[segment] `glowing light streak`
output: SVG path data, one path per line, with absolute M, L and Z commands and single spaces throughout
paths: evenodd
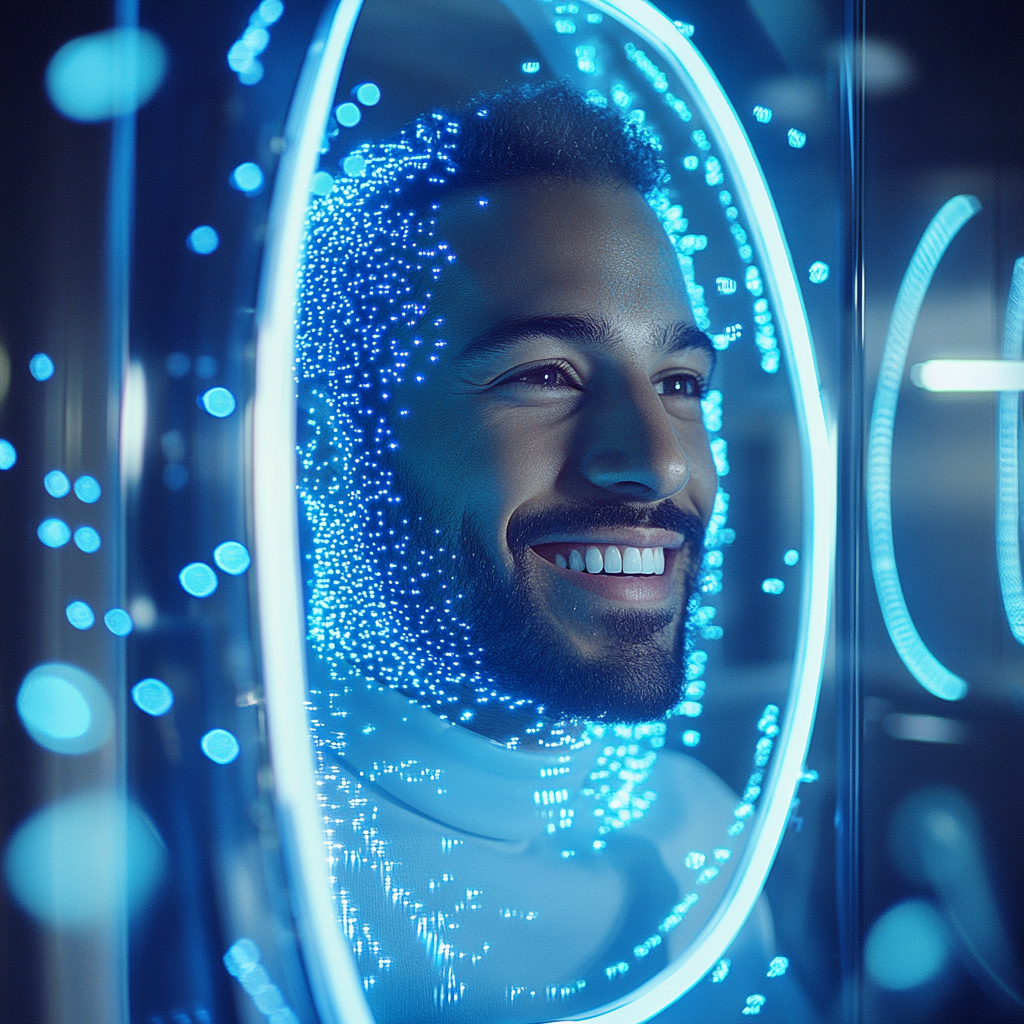
M 1024 361 L 1007 359 L 935 359 L 912 365 L 910 372 L 910 379 L 917 387 L 931 392 L 952 393 L 1017 392 L 1024 390 Z M 1010 405 L 1015 408 L 1018 400 L 1016 395 L 1010 395 Z
M 897 400 L 912 334 L 932 276 L 945 250 L 964 224 L 982 207 L 975 197 L 962 195 L 949 200 L 932 219 L 916 249 L 901 284 L 891 318 L 878 379 L 869 431 L 866 490 L 869 549 L 873 574 L 882 614 L 893 645 L 910 672 L 925 689 L 944 700 L 960 700 L 967 692 L 967 683 L 940 663 L 922 641 L 905 602 L 897 570 L 893 539 L 891 505 L 891 463 Z

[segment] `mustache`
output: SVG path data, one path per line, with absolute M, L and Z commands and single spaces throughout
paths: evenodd
M 574 504 L 513 514 L 507 528 L 507 541 L 514 558 L 521 555 L 534 539 L 551 534 L 569 534 L 597 529 L 636 528 L 663 529 L 681 534 L 692 556 L 703 550 L 706 526 L 697 514 L 681 509 L 668 499 L 656 504 L 637 502 L 618 502 Z

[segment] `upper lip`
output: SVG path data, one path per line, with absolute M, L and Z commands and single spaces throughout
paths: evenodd
M 592 546 L 609 545 L 642 548 L 663 548 L 673 550 L 680 548 L 685 544 L 685 539 L 680 533 L 659 529 L 633 528 L 605 529 L 590 534 L 583 532 L 545 534 L 530 541 L 529 546 L 536 547 L 545 544 L 578 544 L 582 546 Z

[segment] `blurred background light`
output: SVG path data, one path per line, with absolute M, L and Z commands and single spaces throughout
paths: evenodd
M 83 754 L 97 749 L 109 738 L 113 721 L 113 711 L 109 697 L 95 677 L 81 668 L 70 664 L 55 662 L 38 665 L 26 674 L 19 689 L 16 703 L 18 714 L 27 732 L 39 745 L 55 753 L 66 754 Z
M 52 377 L 55 370 L 54 364 L 48 355 L 42 353 L 38 353 L 29 361 L 29 370 L 34 379 L 38 381 L 45 381 Z
M 100 498 L 102 491 L 100 484 L 95 478 L 89 475 L 83 475 L 76 480 L 74 486 L 74 490 L 77 497 L 83 502 L 89 504 L 95 503 Z
M 217 588 L 218 582 L 215 572 L 207 564 L 200 562 L 194 562 L 184 567 L 179 574 L 179 582 L 186 592 L 195 597 L 204 598 L 212 594 Z
M 948 963 L 952 945 L 949 930 L 941 914 L 931 903 L 920 900 L 910 900 L 892 907 L 879 917 L 870 930 L 865 943 L 864 962 L 868 975 L 881 988 L 900 991 L 916 988 L 936 978 Z
M 200 745 L 203 753 L 211 760 L 218 764 L 228 764 L 235 760 L 240 751 L 239 743 L 232 733 L 224 729 L 216 728 L 208 732 L 201 738 Z
M 54 470 L 47 473 L 44 478 L 44 488 L 50 495 L 56 498 L 61 498 L 68 494 L 71 488 L 70 482 L 67 476 L 59 470 Z
M 249 568 L 251 561 L 248 551 L 243 544 L 233 541 L 226 541 L 218 546 L 214 551 L 214 561 L 221 570 L 232 575 L 239 575 L 243 573 Z
M 174 702 L 174 696 L 169 686 L 161 680 L 151 677 L 142 680 L 132 688 L 131 693 L 133 701 L 139 709 L 152 716 L 161 716 L 171 709 Z

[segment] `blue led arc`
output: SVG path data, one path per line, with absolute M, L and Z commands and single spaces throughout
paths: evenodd
M 960 195 L 948 201 L 930 222 L 913 255 L 898 292 L 883 353 L 869 431 L 866 490 L 869 549 L 873 576 L 885 625 L 896 650 L 909 671 L 925 689 L 943 700 L 960 700 L 967 692 L 967 683 L 940 663 L 922 641 L 906 605 L 898 575 L 893 540 L 891 504 L 891 468 L 895 415 L 910 342 L 920 310 L 933 275 L 948 245 L 968 220 L 982 208 L 974 196 Z
M 1017 641 L 1024 645 L 1024 583 L 1021 570 L 1019 528 L 1019 392 L 1001 392 L 998 399 L 996 537 L 997 563 L 1004 607 L 1011 630 Z M 1004 360 L 1021 360 L 1024 355 L 1024 258 L 1019 258 L 1015 264 L 1005 318 L 1002 355 Z

